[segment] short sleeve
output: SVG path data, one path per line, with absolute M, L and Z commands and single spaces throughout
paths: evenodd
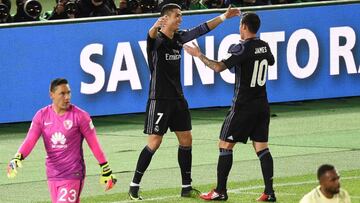
M 242 63 L 246 57 L 245 47 L 244 45 L 240 43 L 241 44 L 234 44 L 230 46 L 228 52 L 230 55 L 230 57 L 226 59 L 223 60 L 224 63 L 229 70 L 231 68 L 238 64 Z

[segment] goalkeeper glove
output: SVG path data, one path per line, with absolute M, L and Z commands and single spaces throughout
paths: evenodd
M 117 181 L 116 176 L 112 174 L 112 170 L 111 170 L 108 162 L 104 162 L 106 163 L 100 164 L 101 170 L 100 180 L 100 184 L 106 184 L 105 191 L 112 189 L 110 188 L 113 188 Z
M 14 178 L 16 176 L 17 172 L 17 168 L 20 167 L 20 168 L 22 167 L 22 163 L 21 163 L 24 158 L 23 157 L 21 153 L 16 153 L 14 158 L 9 162 L 7 169 L 7 174 L 8 178 Z

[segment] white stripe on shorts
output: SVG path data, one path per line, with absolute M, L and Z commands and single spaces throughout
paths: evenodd
M 151 134 L 152 132 L 153 126 L 154 116 L 156 104 L 156 100 L 150 100 L 149 112 L 147 113 L 149 114 L 148 117 L 147 132 L 147 133 Z
M 233 117 L 235 113 L 235 109 L 234 104 L 231 108 L 231 112 L 229 114 L 226 118 L 223 125 L 224 125 L 223 129 L 222 129 L 220 137 L 223 139 L 226 139 L 227 134 L 229 130 L 230 125 Z

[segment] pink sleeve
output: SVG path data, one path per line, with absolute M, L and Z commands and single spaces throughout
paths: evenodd
M 83 113 L 85 114 L 80 118 L 80 130 L 83 135 L 96 159 L 97 159 L 99 164 L 103 164 L 103 163 L 107 162 L 105 155 L 101 147 L 97 137 L 95 128 L 90 117 L 87 113 Z
M 33 119 L 29 129 L 26 137 L 19 149 L 18 152 L 22 154 L 25 159 L 31 152 L 35 146 L 41 134 L 41 125 L 42 127 L 41 120 L 41 111 L 37 112 Z

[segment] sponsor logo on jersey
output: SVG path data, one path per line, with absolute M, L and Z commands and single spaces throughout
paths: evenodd
M 64 135 L 60 132 L 56 132 L 51 136 L 51 140 L 52 144 L 51 146 L 54 150 L 54 148 L 58 149 L 62 149 L 67 148 L 66 139 L 65 135 Z
M 166 60 L 179 60 L 181 57 L 181 55 L 179 54 L 166 54 L 165 57 Z
M 168 60 L 177 60 L 181 59 L 181 55 L 179 51 L 180 50 L 173 49 L 173 53 L 175 54 L 170 54 L 166 53 L 165 55 L 165 59 Z
M 72 128 L 73 124 L 74 123 L 70 120 L 65 120 L 63 123 L 64 126 L 66 130 L 68 130 Z

